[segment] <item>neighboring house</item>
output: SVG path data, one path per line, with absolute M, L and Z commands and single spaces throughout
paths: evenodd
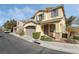
M 62 38 L 62 33 L 63 33 L 67 32 L 65 30 L 66 28 L 65 19 L 66 21 L 65 16 L 64 7 L 62 6 L 58 6 L 54 7 L 49 7 L 43 10 L 38 10 L 32 18 L 31 19 L 33 20 L 25 22 L 24 24 L 25 25 L 21 24 L 20 25 L 19 27 L 21 27 L 23 25 L 24 29 L 25 34 L 31 36 L 32 36 L 32 33 L 35 32 L 41 32 L 41 36 L 44 35 L 46 35 L 57 38 Z
M 22 29 L 24 29 L 24 27 L 23 26 L 25 21 L 19 20 L 17 20 L 16 32 L 17 32 Z M 14 29 L 15 29 L 15 28 L 14 27 Z M 15 30 L 14 31 L 15 33 Z

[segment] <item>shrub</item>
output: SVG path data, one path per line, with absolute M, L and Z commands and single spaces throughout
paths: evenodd
M 79 36 L 73 36 L 73 39 L 78 40 L 79 40 Z
M 41 36 L 41 39 L 39 40 L 48 41 L 53 41 L 52 38 L 51 38 L 47 36 Z
M 33 35 L 34 40 L 35 39 L 39 39 L 40 37 L 40 32 L 34 32 Z
M 45 36 L 41 36 L 41 39 L 39 39 L 44 41 L 45 40 Z
M 24 36 L 24 32 L 23 29 L 19 29 L 16 33 L 22 36 L 23 34 Z

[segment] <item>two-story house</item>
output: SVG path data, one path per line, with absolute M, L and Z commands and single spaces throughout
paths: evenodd
M 24 27 L 24 31 L 26 35 L 32 36 L 32 33 L 35 32 L 41 32 L 41 36 L 44 35 L 46 35 L 57 38 L 62 38 L 62 33 L 65 33 L 66 24 L 65 23 L 65 19 L 66 21 L 65 16 L 64 7 L 62 6 L 58 6 L 54 7 L 48 7 L 43 10 L 38 10 L 32 18 L 31 19 L 33 20 L 25 22 Z

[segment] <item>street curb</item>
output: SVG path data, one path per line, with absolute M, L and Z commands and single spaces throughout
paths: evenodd
M 76 50 L 72 49 L 68 49 L 67 47 L 64 48 L 52 45 L 52 48 L 51 47 L 51 45 L 47 45 L 43 44 L 40 40 L 39 42 L 41 43 L 40 46 L 45 47 L 51 49 L 52 49 L 59 51 L 66 52 L 70 53 L 79 54 L 79 49 L 74 49 Z M 16 34 L 12 33 L 9 34 L 12 35 L 13 35 L 20 38 L 32 43 L 34 43 L 33 40 L 27 40 L 20 36 Z

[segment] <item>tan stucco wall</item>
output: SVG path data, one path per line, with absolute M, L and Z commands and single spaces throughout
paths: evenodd
M 44 12 L 44 20 L 43 18 L 42 21 L 50 20 L 54 19 L 61 18 L 64 16 L 62 8 L 59 8 L 58 11 L 58 16 L 56 17 L 51 17 L 51 12 Z M 35 15 L 35 19 L 34 19 L 36 22 L 36 15 L 38 18 L 38 15 L 43 13 L 43 12 L 39 12 Z
M 60 22 L 53 23 L 49 23 L 48 25 L 53 24 L 55 24 L 56 28 L 54 32 L 50 32 L 50 27 L 48 33 L 49 31 L 49 35 L 53 35 L 53 36 L 58 38 L 62 38 L 62 33 L 66 32 L 65 31 L 66 26 L 65 23 L 65 19 L 63 17 Z M 44 34 L 43 32 L 44 32 L 41 27 L 41 25 L 37 25 L 36 28 L 36 32 L 41 32 L 41 35 L 45 35 Z
M 41 25 L 36 25 L 36 32 L 41 32 L 41 36 L 44 35 L 43 31 L 42 30 Z
M 63 33 L 67 32 L 64 30 L 66 29 L 65 18 L 61 19 L 62 20 L 58 23 L 56 23 L 56 31 L 55 31 L 57 34 L 60 33 L 60 38 L 62 38 L 62 33 Z
M 20 21 L 17 21 L 17 27 L 23 27 L 24 23 Z
M 24 28 L 28 26 L 36 26 L 36 24 L 32 22 L 28 23 L 27 22 L 24 26 Z
M 17 26 L 16 31 L 20 30 L 18 29 L 23 29 L 24 27 L 23 28 L 24 23 L 20 21 L 17 21 Z
M 53 36 L 59 38 L 57 37 L 62 38 L 62 33 L 63 33 L 67 32 L 65 30 L 66 26 L 65 22 L 65 18 L 62 18 L 61 21 L 52 23 L 49 23 L 48 22 L 49 27 L 50 25 L 51 24 L 55 24 L 56 28 L 55 26 L 55 31 L 54 32 L 50 32 L 50 27 L 49 28 L 49 32 L 48 30 L 50 36 L 53 35 Z
M 62 24 L 62 27 L 61 26 L 60 31 L 62 29 L 62 32 L 65 33 L 66 33 L 66 24 L 65 19 L 64 17 L 60 23 Z

